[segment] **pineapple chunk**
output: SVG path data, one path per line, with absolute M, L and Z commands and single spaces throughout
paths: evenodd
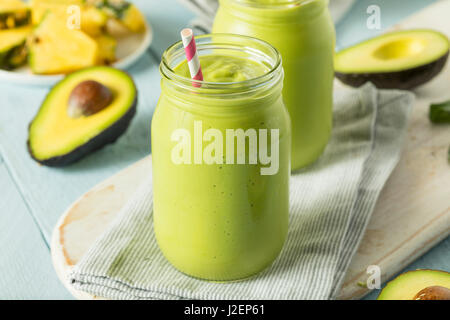
M 6 29 L 10 29 L 22 26 L 29 24 L 30 20 L 31 13 L 29 8 L 23 1 L 19 0 L 0 0 L 0 30 Z
M 97 42 L 82 31 L 68 28 L 65 20 L 50 12 L 47 14 L 39 25 L 34 31 L 29 42 L 29 64 L 33 72 L 37 74 L 53 74 L 68 73 L 83 68 L 95 65 L 97 62 L 99 49 Z
M 31 0 L 32 18 L 32 23 L 36 25 L 39 24 L 48 11 L 52 12 L 53 14 L 57 15 L 61 18 L 68 18 L 69 16 L 68 12 L 68 8 L 73 5 L 77 5 L 81 7 L 83 4 L 83 0 Z
M 88 34 L 93 37 L 97 37 L 103 34 L 108 18 L 106 14 L 100 10 L 94 7 L 83 7 L 81 15 L 81 29 Z
M 80 27 L 82 31 L 93 37 L 101 35 L 106 25 L 108 17 L 103 11 L 94 7 L 85 5 L 82 0 L 32 0 L 32 8 L 33 16 L 32 20 L 34 24 L 38 24 L 45 15 L 49 11 L 57 15 L 62 19 L 69 19 L 73 13 L 73 12 L 69 10 L 71 6 L 75 5 L 80 8 Z
M 87 4 L 94 6 L 100 9 L 106 13 L 111 19 L 117 21 L 129 31 L 136 33 L 145 31 L 145 19 L 142 13 L 136 6 L 129 2 L 124 0 L 86 0 Z M 117 29 L 117 26 L 114 27 Z
M 96 41 L 99 47 L 97 60 L 97 64 L 104 65 L 109 65 L 116 61 L 116 52 L 117 42 L 115 38 L 111 36 L 107 35 L 102 35 L 94 38 Z
M 26 40 L 28 36 L 32 30 L 30 26 L 23 27 L 5 30 L 0 30 L 0 69 L 5 69 L 9 70 L 20 66 L 26 62 L 27 53 L 26 46 Z
M 125 10 L 123 15 L 120 19 L 121 22 L 131 31 L 137 33 L 145 31 L 145 19 L 143 15 L 139 9 L 134 5 L 130 5 L 127 10 Z

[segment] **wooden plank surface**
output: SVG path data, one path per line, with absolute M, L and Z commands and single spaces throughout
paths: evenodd
M 417 101 L 411 116 L 406 145 L 400 162 L 381 195 L 363 241 L 349 269 L 340 298 L 345 299 L 358 298 L 367 293 L 367 289 L 358 286 L 358 282 L 365 282 L 367 278 L 366 269 L 369 265 L 379 265 L 383 278 L 389 278 L 450 234 L 450 172 L 447 161 L 447 151 L 449 146 L 450 128 L 445 126 L 435 126 L 430 123 L 427 116 L 429 103 L 449 99 L 450 63 L 440 76 L 416 92 Z M 101 225 L 106 227 L 111 220 L 134 192 L 139 183 L 148 177 L 150 159 L 147 158 L 130 167 L 115 177 L 111 178 L 85 195 L 70 208 L 55 229 L 53 244 L 54 264 L 62 276 L 78 261 L 92 242 L 102 231 Z M 442 12 L 450 12 L 450 0 L 438 4 L 409 19 L 406 23 L 400 24 L 397 28 L 410 28 L 417 25 L 432 27 L 436 16 Z M 450 36 L 450 22 L 440 19 L 439 30 Z M 338 85 L 338 90 L 347 90 L 343 87 Z M 86 228 L 86 226 L 97 226 L 94 228 Z
M 10 86 L 0 83 L 0 153 L 7 159 L 0 170 L 0 212 L 5 219 L 0 218 L 0 299 L 10 297 L 18 298 L 47 297 L 64 299 L 70 297 L 54 279 L 49 276 L 52 272 L 46 243 L 50 242 L 51 229 L 64 209 L 85 191 L 97 183 L 149 153 L 149 136 L 145 136 L 149 129 L 151 114 L 159 94 L 159 86 L 158 61 L 147 58 L 131 71 L 134 76 L 139 77 L 138 88 L 145 97 L 140 103 L 145 110 L 140 121 L 132 126 L 133 133 L 128 135 L 126 145 L 108 147 L 104 150 L 67 169 L 51 169 L 40 167 L 30 160 L 25 148 L 27 125 L 37 110 L 41 101 L 47 92 L 47 88 L 30 88 Z M 145 13 L 154 27 L 155 37 L 152 47 L 153 55 L 158 58 L 166 47 L 178 39 L 178 31 L 194 16 L 174 0 L 133 0 Z M 359 0 L 356 7 L 337 29 L 339 44 L 345 46 L 380 31 L 370 31 L 365 28 L 366 9 L 369 4 L 377 4 L 381 5 L 383 28 L 399 18 L 433 0 L 409 0 L 405 10 L 394 10 L 395 4 L 392 0 Z M 415 265 L 427 267 L 434 266 L 450 266 L 448 256 L 449 240 Z M 20 232 L 16 231 L 14 215 L 19 215 L 18 224 L 23 227 Z M 28 215 L 21 213 L 21 208 L 29 208 Z M 46 241 L 40 241 L 40 227 Z M 10 211 L 12 216 L 4 213 Z M 33 285 L 25 285 L 33 281 Z M 147 79 L 146 73 L 151 74 Z M 36 269 L 31 266 L 37 264 Z
M 193 16 L 174 0 L 170 0 L 163 5 L 158 1 L 136 0 L 134 1 L 143 11 L 153 26 L 154 36 L 151 53 L 147 54 L 134 66 L 127 71 L 132 74 L 139 92 L 139 102 L 137 114 L 126 134 L 113 145 L 108 146 L 95 154 L 67 168 L 58 169 L 39 166 L 29 156 L 26 149 L 26 143 L 29 123 L 36 113 L 49 89 L 44 87 L 27 87 L 0 83 L 0 147 L 2 156 L 23 198 L 31 209 L 36 218 L 36 222 L 41 229 L 47 242 L 50 243 L 51 232 L 61 213 L 71 203 L 87 190 L 106 178 L 142 158 L 150 153 L 150 125 L 153 112 L 160 94 L 159 57 L 164 49 L 179 37 L 179 29 L 186 24 Z
M 71 299 L 71 297 L 58 280 L 52 268 L 49 250 L 31 214 L 22 199 L 21 195 L 17 190 L 2 159 L 0 157 L 0 191 L 3 197 L 0 206 L 0 299 Z
M 28 124 L 36 113 L 42 100 L 46 94 L 47 90 L 32 88 L 23 88 L 16 90 L 12 87 L 4 85 L 0 86 L 0 94 L 8 105 L 14 105 L 16 109 L 12 112 L 2 114 L 1 118 L 0 143 L 4 160 L 8 166 L 22 194 L 24 199 L 32 210 L 45 237 L 49 244 L 51 231 L 62 211 L 81 194 L 109 176 L 150 153 L 150 125 L 153 111 L 160 93 L 158 68 L 154 60 L 147 54 L 129 72 L 133 74 L 139 93 L 139 104 L 137 114 L 127 132 L 114 145 L 110 145 L 95 154 L 67 168 L 50 168 L 39 165 L 31 159 L 27 152 L 26 145 Z M 16 114 L 20 112 L 20 117 Z
M 356 284 L 360 281 L 364 282 L 367 277 L 365 271 L 369 261 L 381 267 L 385 281 L 412 262 L 450 234 L 450 172 L 447 156 L 450 145 L 450 126 L 432 125 L 428 118 L 429 104 L 450 100 L 450 62 L 436 79 L 414 91 L 417 99 L 411 118 L 404 152 L 397 168 L 389 180 L 381 195 L 361 246 L 353 261 L 345 281 L 342 298 L 363 295 L 367 291 Z M 450 0 L 439 2 L 416 14 L 393 27 L 394 30 L 421 28 L 431 28 L 442 32 L 450 37 Z M 450 251 L 446 258 L 450 261 Z
M 64 209 L 84 192 L 109 176 L 150 153 L 150 124 L 153 111 L 160 93 L 159 58 L 161 51 L 178 38 L 178 27 L 185 26 L 192 15 L 184 9 L 174 0 L 159 1 L 135 0 L 134 2 L 142 9 L 156 30 L 151 52 L 141 59 L 138 64 L 129 70 L 136 82 L 139 92 L 139 100 L 138 113 L 126 135 L 115 144 L 104 149 L 69 168 L 53 169 L 40 166 L 31 160 L 26 150 L 27 128 L 48 91 L 47 87 L 29 87 L 10 85 L 0 82 L 0 153 L 2 158 L 0 172 L 0 299 L 24 299 L 39 298 L 68 299 L 73 298 L 57 279 L 52 266 L 49 248 L 52 229 Z

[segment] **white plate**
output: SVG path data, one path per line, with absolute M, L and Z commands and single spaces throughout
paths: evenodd
M 133 65 L 146 51 L 149 47 L 153 38 L 153 32 L 150 24 L 146 23 L 145 32 L 134 34 L 119 38 L 117 44 L 116 55 L 118 59 L 112 66 L 121 69 L 126 69 Z M 43 86 L 50 86 L 61 80 L 66 75 L 38 75 L 32 74 L 28 66 L 22 67 L 12 71 L 0 70 L 0 82 L 5 82 L 11 84 Z

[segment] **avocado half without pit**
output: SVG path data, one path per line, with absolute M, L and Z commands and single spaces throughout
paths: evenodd
M 367 82 L 372 82 L 377 88 L 392 89 L 413 89 L 428 82 L 441 72 L 445 65 L 448 58 L 450 46 L 448 38 L 443 34 L 436 31 L 422 29 L 424 30 L 415 30 L 392 32 L 366 41 L 343 50 L 335 55 L 335 65 L 336 77 L 344 83 L 353 87 L 358 87 Z
M 37 114 L 30 124 L 29 128 L 28 149 L 33 159 L 44 165 L 57 167 L 71 164 L 110 143 L 114 142 L 125 132 L 136 112 L 137 104 L 137 90 L 131 77 L 125 72 L 109 67 L 102 66 L 89 68 L 70 74 L 52 88 L 42 104 Z
M 450 273 L 444 271 L 434 270 L 417 270 L 404 273 L 388 283 L 379 295 L 378 300 L 450 300 Z

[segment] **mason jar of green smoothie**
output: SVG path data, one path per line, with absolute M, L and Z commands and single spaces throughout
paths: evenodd
M 289 115 L 282 99 L 283 72 L 280 53 L 265 41 L 243 36 L 215 34 L 196 37 L 197 49 L 204 77 L 203 81 L 191 80 L 184 52 L 183 43 L 179 42 L 170 47 L 163 55 L 160 67 L 162 92 L 152 122 L 153 191 L 154 195 L 154 230 L 160 249 L 169 262 L 181 272 L 194 277 L 216 281 L 230 281 L 249 277 L 261 271 L 274 261 L 282 249 L 288 229 L 288 218 L 291 132 Z
M 291 165 L 293 170 L 304 167 L 313 162 L 321 155 L 328 142 L 332 126 L 332 114 L 333 60 L 335 41 L 334 27 L 328 9 L 328 0 L 220 0 L 220 6 L 214 21 L 213 32 L 239 34 L 251 36 L 267 41 L 279 50 L 282 56 L 285 74 L 283 94 L 284 100 L 290 114 L 292 123 L 292 160 Z

